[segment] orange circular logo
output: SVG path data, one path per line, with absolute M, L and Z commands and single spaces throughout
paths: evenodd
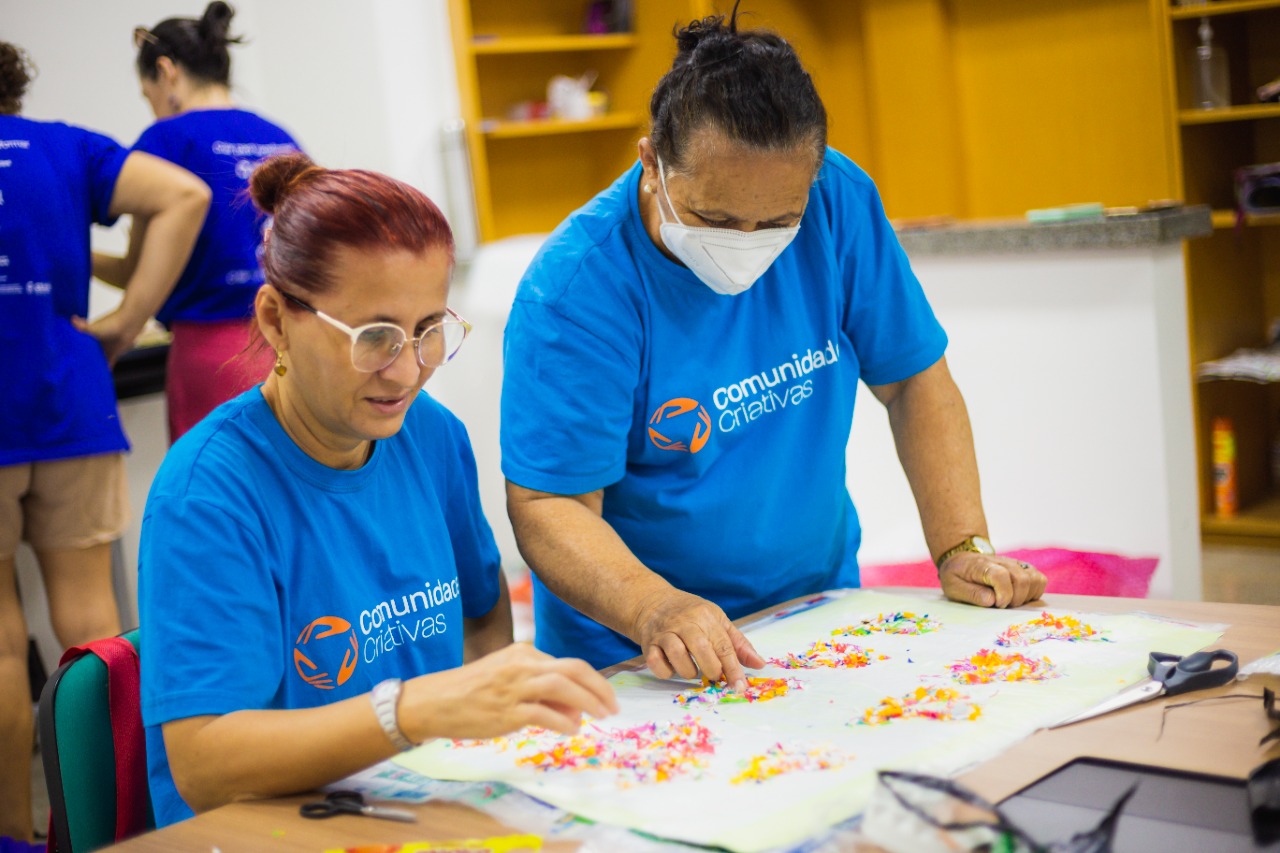
M 331 689 L 346 682 L 353 673 L 358 662 L 358 643 L 354 628 L 347 620 L 334 616 L 322 616 L 309 623 L 298 636 L 293 653 L 295 668 L 304 681 L 319 689 Z M 337 668 L 336 683 L 331 675 L 332 665 L 340 655 L 341 661 Z
M 710 436 L 711 420 L 709 413 L 699 402 L 690 398 L 673 398 L 658 407 L 649 420 L 648 433 L 651 442 L 660 449 L 696 453 L 704 447 Z

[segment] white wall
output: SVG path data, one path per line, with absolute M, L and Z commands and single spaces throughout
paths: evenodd
M 947 361 L 966 399 L 974 431 L 985 505 L 993 540 L 1000 549 L 1055 546 L 1160 558 L 1149 593 L 1154 597 L 1200 598 L 1200 553 L 1183 266 L 1179 243 L 1133 249 L 913 258 L 913 266 L 950 338 Z M 862 563 L 926 559 L 927 554 L 910 491 L 894 454 L 886 414 L 867 394 L 858 401 L 849 453 L 850 487 L 864 527 Z

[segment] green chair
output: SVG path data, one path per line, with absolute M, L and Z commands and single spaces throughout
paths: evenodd
M 51 810 L 50 853 L 85 853 L 111 844 L 120 838 L 155 826 L 146 780 L 145 749 L 140 723 L 136 659 L 118 639 L 126 640 L 135 650 L 140 646 L 136 628 L 118 638 L 90 643 L 80 649 L 68 650 L 60 667 L 48 678 L 39 702 L 38 725 Z M 120 695 L 108 696 L 109 671 L 104 658 L 112 660 L 110 676 Z M 130 753 L 118 767 L 117 748 Z

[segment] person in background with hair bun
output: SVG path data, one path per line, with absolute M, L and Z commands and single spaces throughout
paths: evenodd
M 511 614 L 495 541 L 480 509 L 475 461 L 463 424 L 421 389 L 427 379 L 457 353 L 469 328 L 446 304 L 454 257 L 452 233 L 437 207 L 418 190 L 375 172 L 321 169 L 299 153 L 268 160 L 251 177 L 253 202 L 273 218 L 262 253 L 266 279 L 255 299 L 257 328 L 276 361 L 265 382 L 220 407 L 172 446 L 152 486 L 143 523 L 139 561 L 143 716 L 152 799 L 159 826 L 234 800 L 301 792 L 327 784 L 432 737 L 493 737 L 531 724 L 573 733 L 583 712 L 599 717 L 618 710 L 610 685 L 584 662 L 551 658 L 527 645 L 512 645 Z
M 168 18 L 151 29 L 135 28 L 136 65 L 143 94 L 157 119 L 139 138 L 132 148 L 167 159 L 193 172 L 208 184 L 214 194 L 211 207 L 185 271 L 156 317 L 173 332 L 165 380 L 170 442 L 174 441 L 217 406 L 262 380 L 271 365 L 260 352 L 248 352 L 253 299 L 263 280 L 258 255 L 264 219 L 246 199 L 247 180 L 255 165 L 267 157 L 299 150 L 288 131 L 250 111 L 237 107 L 230 96 L 230 45 L 241 41 L 228 33 L 234 10 L 222 0 L 213 0 L 200 18 Z M 125 257 L 95 256 L 95 275 L 115 285 L 127 280 L 136 256 L 135 247 L 145 234 L 146 222 L 135 222 L 130 250 Z
M 28 634 L 16 584 L 16 550 L 23 540 L 35 551 L 45 586 L 53 630 L 63 647 L 80 645 L 121 631 L 111 578 L 111 543 L 120 537 L 129 520 L 124 458 L 129 446 L 120 424 L 110 366 L 131 344 L 178 279 L 210 201 L 208 188 L 188 172 L 146 153 L 127 151 L 108 137 L 70 125 L 26 119 L 17 114 L 33 74 L 24 51 L 0 41 L 0 364 L 0 542 L 0 683 L 7 687 L 0 695 L 0 849 L 6 837 L 27 841 L 32 833 L 30 765 L 33 733 L 27 669 Z M 91 322 L 87 321 L 90 275 L 90 230 L 93 223 L 109 224 L 127 213 L 151 223 L 136 246 L 136 259 L 119 307 Z
M 521 552 L 533 569 L 537 645 L 553 654 L 581 655 L 600 668 L 642 652 L 656 675 L 724 679 L 739 689 L 762 658 L 730 620 L 801 595 L 858 584 L 859 522 L 846 486 L 845 455 L 859 380 L 884 404 L 946 595 L 982 606 L 1016 606 L 1040 596 L 1046 580 L 1034 567 L 994 555 L 987 534 L 969 419 L 944 357 L 947 340 L 885 216 L 875 185 L 852 160 L 827 147 L 827 113 L 812 81 L 792 47 L 777 33 L 737 28 L 737 5 L 731 15 L 700 19 L 677 32 L 677 56 L 651 97 L 651 135 L 638 141 L 639 163 L 554 230 L 524 275 L 505 331 L 501 437 L 510 515 Z

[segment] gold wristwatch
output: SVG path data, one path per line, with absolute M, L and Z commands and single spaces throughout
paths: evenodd
M 948 559 L 956 554 L 963 552 L 968 552 L 984 554 L 995 554 L 996 552 L 992 544 L 986 537 L 979 535 L 971 535 L 958 544 L 942 553 L 934 563 L 940 570 Z

